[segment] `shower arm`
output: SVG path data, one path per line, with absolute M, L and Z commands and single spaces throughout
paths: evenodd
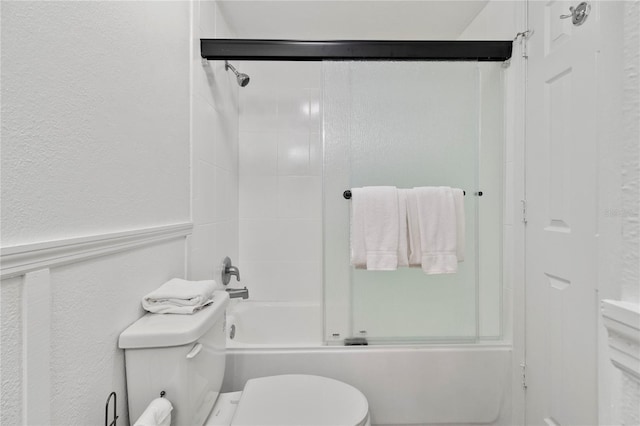
M 230 69 L 231 69 L 233 73 L 237 76 L 239 76 L 239 73 L 236 68 L 227 61 L 225 61 L 225 71 L 227 71 Z

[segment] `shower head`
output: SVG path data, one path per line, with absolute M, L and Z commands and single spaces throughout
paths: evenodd
M 239 73 L 232 65 L 227 62 L 229 61 L 225 61 L 225 70 L 227 70 L 231 69 L 234 73 L 236 75 L 237 81 L 239 86 L 244 87 L 248 85 L 250 81 L 250 77 L 246 74 L 242 73 Z

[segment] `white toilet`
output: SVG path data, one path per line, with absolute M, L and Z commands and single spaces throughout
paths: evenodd
M 226 292 L 216 292 L 213 304 L 192 315 L 160 314 L 147 314 L 129 327 L 119 337 L 119 347 L 125 349 L 126 371 L 130 422 L 134 423 L 152 400 L 160 396 L 163 391 L 174 407 L 171 424 L 175 426 L 201 425 L 266 426 L 362 426 L 369 425 L 368 403 L 365 397 L 358 389 L 336 380 L 313 375 L 280 375 L 248 380 L 242 392 L 220 393 L 225 367 L 225 310 L 230 298 Z

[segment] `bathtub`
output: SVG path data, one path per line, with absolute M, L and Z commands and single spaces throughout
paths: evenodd
M 368 398 L 372 425 L 457 425 L 478 424 L 511 425 L 511 345 L 498 343 L 489 344 L 425 345 L 326 346 L 321 339 L 322 321 L 320 305 L 311 304 L 280 303 L 244 301 L 234 305 L 228 310 L 227 332 L 235 325 L 235 336 L 231 340 L 228 332 L 227 363 L 223 388 L 224 392 L 242 390 L 246 381 L 250 378 L 289 373 L 322 375 L 346 382 L 360 389 Z
M 227 313 L 227 348 L 272 347 L 316 347 L 322 345 L 322 308 L 320 304 L 309 303 L 233 301 Z M 231 338 L 232 329 L 234 333 L 234 338 Z

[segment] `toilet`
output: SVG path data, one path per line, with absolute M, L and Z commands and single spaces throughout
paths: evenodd
M 216 426 L 221 425 L 244 426 L 370 426 L 367 398 L 357 389 L 345 383 L 321 376 L 293 374 L 264 377 L 248 380 L 243 390 L 238 392 L 220 393 L 225 367 L 225 311 L 230 298 L 225 291 L 215 292 L 213 303 L 193 315 L 159 314 L 148 313 L 122 332 L 119 339 L 119 347 L 125 350 L 126 374 L 130 422 L 132 426 L 151 401 L 163 394 L 173 405 L 171 426 Z

